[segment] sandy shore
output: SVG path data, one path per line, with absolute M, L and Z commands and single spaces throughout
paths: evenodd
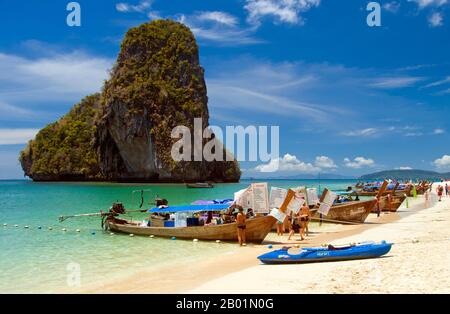
M 425 203 L 424 196 L 419 196 L 416 200 L 410 201 L 410 209 L 400 208 L 400 219 L 365 230 L 360 233 L 339 239 L 333 243 L 345 243 L 372 240 L 385 240 L 395 243 L 390 253 L 385 257 L 376 259 L 342 262 L 288 265 L 257 265 L 207 282 L 187 292 L 196 293 L 450 293 L 450 198 L 445 198 L 430 208 L 422 209 Z
M 226 252 L 191 265 L 180 264 L 156 271 L 152 269 L 99 285 L 84 286 L 79 292 L 84 293 L 100 292 L 105 293 L 335 293 L 368 293 L 383 292 L 387 293 L 430 292 L 450 292 L 450 197 L 426 210 L 424 196 L 409 200 L 408 209 L 405 205 L 396 213 L 384 213 L 379 217 L 371 214 L 367 223 L 362 225 L 345 225 L 325 224 L 319 227 L 316 223 L 311 226 L 311 234 L 307 241 L 299 242 L 297 238 L 292 241 L 287 241 L 287 235 L 281 238 L 272 233 L 266 238 L 265 245 L 250 245 L 246 247 L 232 247 Z M 255 257 L 268 251 L 267 244 L 273 243 L 274 249 L 286 244 L 306 246 L 314 246 L 331 242 L 335 244 L 366 241 L 369 240 L 386 240 L 396 244 L 386 258 L 357 261 L 290 265 L 262 265 Z M 428 206 L 434 205 L 429 201 Z

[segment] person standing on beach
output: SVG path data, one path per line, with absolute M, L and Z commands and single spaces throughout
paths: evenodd
M 239 211 L 236 218 L 237 226 L 237 233 L 238 239 L 240 246 L 246 246 L 246 237 L 245 233 L 246 225 L 246 216 L 243 211 L 243 207 L 241 206 L 237 206 Z
M 283 236 L 284 232 L 284 221 L 277 220 L 276 225 L 277 231 L 277 235 L 279 236 Z
M 300 234 L 300 225 L 298 219 L 298 215 L 293 212 L 291 212 L 291 214 L 290 221 L 291 219 L 290 227 L 290 231 L 289 235 L 288 240 L 291 240 L 291 237 L 296 233 L 294 232 L 299 232 Z
M 301 240 L 305 240 L 305 231 L 306 229 L 307 231 L 310 218 L 310 211 L 309 207 L 306 203 L 301 207 L 300 212 L 300 232 Z
M 445 188 L 446 196 L 449 196 L 449 188 L 447 183 L 446 182 Z
M 439 203 L 441 201 L 444 190 L 443 186 L 441 185 L 440 184 L 437 188 L 437 194 L 439 199 Z

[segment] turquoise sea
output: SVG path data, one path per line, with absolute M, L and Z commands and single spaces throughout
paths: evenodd
M 67 266 L 75 263 L 80 266 L 81 285 L 106 282 L 117 276 L 130 275 L 143 269 L 180 262 L 193 263 L 202 258 L 224 252 L 235 244 L 204 242 L 194 243 L 190 241 L 136 237 L 116 234 L 112 235 L 101 230 L 99 217 L 74 218 L 61 223 L 57 219 L 61 215 L 97 212 L 108 209 L 114 201 L 122 201 L 127 209 L 138 209 L 140 201 L 140 193 L 136 193 L 133 201 L 132 190 L 151 190 L 151 199 L 146 192 L 144 206 L 151 207 L 149 203 L 157 195 L 168 199 L 170 204 L 175 205 L 186 204 L 198 199 L 233 198 L 233 193 L 249 185 L 253 181 L 245 180 L 235 184 L 218 184 L 212 189 L 188 189 L 184 185 L 170 184 L 123 184 L 101 183 L 39 183 L 23 180 L 0 181 L 0 293 L 12 292 L 33 293 L 71 292 L 71 288 L 66 281 L 71 270 Z M 292 187 L 305 185 L 309 187 L 325 187 L 335 190 L 343 189 L 356 182 L 349 180 L 269 180 L 269 185 L 280 187 Z M 143 219 L 148 215 L 135 213 L 135 218 Z

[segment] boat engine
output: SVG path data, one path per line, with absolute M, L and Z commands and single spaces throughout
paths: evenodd
M 113 204 L 110 209 L 109 212 L 115 216 L 121 214 L 125 214 L 125 209 L 123 205 L 124 204 L 117 202 L 119 203 L 113 203 Z
M 155 201 L 156 207 L 160 207 L 161 206 L 166 207 L 168 206 L 168 202 L 167 199 L 156 198 Z

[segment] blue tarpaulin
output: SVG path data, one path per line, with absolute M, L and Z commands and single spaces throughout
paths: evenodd
M 197 200 L 191 203 L 193 205 L 205 205 L 222 204 L 226 204 L 230 205 L 235 201 L 232 199 L 216 199 L 212 200 Z
M 227 209 L 231 205 L 227 204 L 212 204 L 210 205 L 192 205 L 174 206 L 170 206 L 165 208 L 161 208 L 157 207 L 148 210 L 149 213 L 164 213 L 185 212 L 189 212 L 210 211 L 218 211 Z

